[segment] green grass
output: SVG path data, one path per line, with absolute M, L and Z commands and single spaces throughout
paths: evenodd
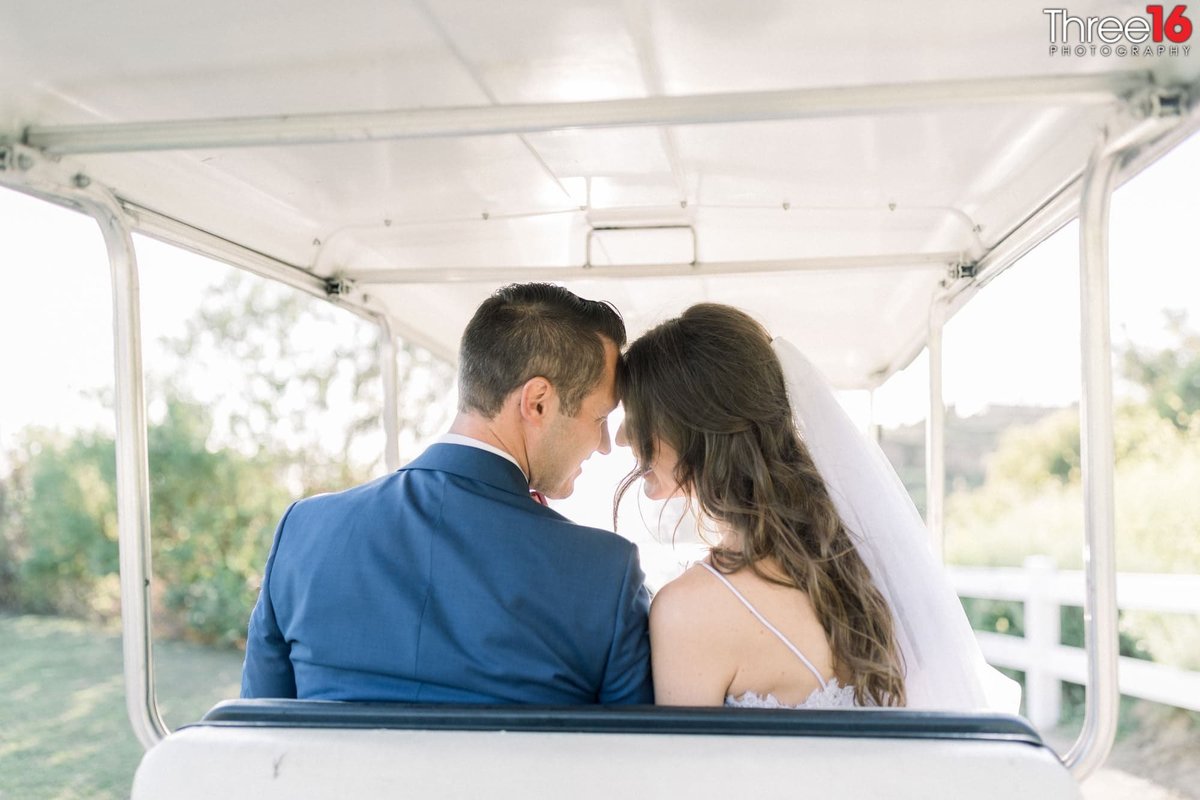
M 52 617 L 0 615 L 0 796 L 3 800 L 99 798 L 128 798 L 142 749 L 131 731 L 125 708 L 120 635 L 77 621 Z M 168 726 L 174 728 L 198 718 L 219 699 L 237 696 L 243 654 L 175 642 L 157 643 L 154 653 L 160 709 Z

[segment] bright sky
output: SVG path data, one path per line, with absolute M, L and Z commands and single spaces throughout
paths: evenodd
M 9 450 L 19 429 L 32 424 L 68 429 L 113 424 L 88 393 L 112 385 L 110 289 L 102 242 L 94 223 L 80 215 L 0 189 L 0 266 L 8 290 L 0 295 L 0 453 Z M 990 404 L 1064 405 L 1079 399 L 1077 227 L 1071 224 L 990 285 L 946 326 L 944 384 L 946 401 L 968 415 Z M 1194 326 L 1200 325 L 1200 139 L 1197 135 L 1118 191 L 1113 204 L 1110 251 L 1113 340 L 1163 344 L 1163 308 L 1187 309 Z M 229 268 L 151 241 L 140 238 L 145 360 L 150 367 L 164 359 L 156 339 L 180 333 L 205 287 L 219 281 Z M 594 457 L 587 465 L 576 497 L 560 507 L 581 521 L 607 526 L 612 486 L 633 465 L 627 451 L 607 458 Z M 925 416 L 927 371 L 924 356 L 875 393 L 875 418 L 885 426 L 914 421 Z M 659 508 L 644 500 L 642 514 L 656 517 Z M 864 397 L 847 399 L 851 409 L 865 408 Z
M 1078 227 L 1072 222 L 990 284 L 946 325 L 944 336 L 944 397 L 964 415 L 976 413 L 989 404 L 1064 405 L 1078 401 L 1080 394 Z M 1163 309 L 1186 309 L 1193 328 L 1200 325 L 1200 136 L 1194 136 L 1117 191 L 1112 204 L 1110 234 L 1110 296 L 1113 345 L 1131 341 L 1146 346 L 1166 346 Z M 875 393 L 877 419 L 887 426 L 924 419 L 928 374 L 925 355 Z

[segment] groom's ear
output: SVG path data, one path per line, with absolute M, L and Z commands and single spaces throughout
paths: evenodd
M 539 425 L 544 420 L 550 409 L 551 401 L 556 397 L 553 385 L 546 378 L 539 376 L 535 376 L 526 382 L 520 389 L 518 401 L 520 414 L 523 420 Z

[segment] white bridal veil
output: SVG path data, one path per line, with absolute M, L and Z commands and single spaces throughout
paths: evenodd
M 1018 711 L 1020 686 L 986 664 L 963 609 L 930 548 L 927 530 L 901 481 L 879 447 L 859 431 L 839 404 L 828 382 L 798 349 L 785 340 L 775 339 L 773 345 L 782 367 L 796 423 L 835 504 L 875 582 L 893 611 L 901 651 L 906 664 L 908 707 L 920 709 Z

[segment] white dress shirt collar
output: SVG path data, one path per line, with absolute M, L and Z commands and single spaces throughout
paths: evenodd
M 443 443 L 474 447 L 494 454 L 506 459 L 521 469 L 522 475 L 528 478 L 518 461 L 509 453 L 480 440 L 460 434 L 446 433 L 439 438 L 436 443 Z

